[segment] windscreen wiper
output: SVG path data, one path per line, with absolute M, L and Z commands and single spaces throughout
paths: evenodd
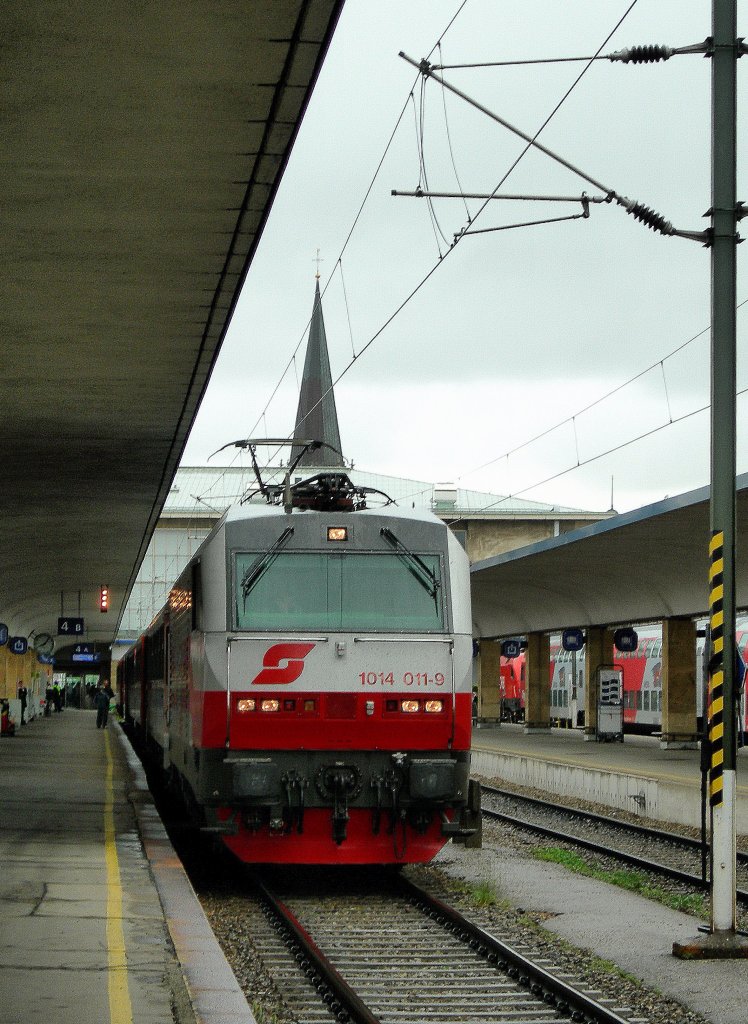
M 382 527 L 380 531 L 381 536 L 391 545 L 411 573 L 434 601 L 438 613 L 438 593 L 441 583 L 437 576 L 419 556 L 408 549 L 389 528 Z
M 246 601 L 249 594 L 269 568 L 294 532 L 293 527 L 287 527 L 270 548 L 258 556 L 242 576 L 241 586 L 244 602 L 244 608 L 246 611 Z

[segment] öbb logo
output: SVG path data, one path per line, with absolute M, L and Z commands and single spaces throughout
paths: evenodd
M 305 667 L 304 657 L 314 648 L 315 643 L 280 643 L 269 648 L 266 652 L 263 659 L 263 668 L 252 681 L 252 685 L 279 684 L 290 684 L 299 678 Z

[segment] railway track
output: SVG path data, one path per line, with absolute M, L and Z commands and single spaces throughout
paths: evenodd
M 612 858 L 639 869 L 657 874 L 700 890 L 709 888 L 709 880 L 702 873 L 703 858 L 702 843 L 690 837 L 621 820 L 482 784 L 484 814 L 487 818 L 505 822 L 515 827 Z M 738 852 L 738 887 L 736 895 L 738 903 L 748 907 L 748 854 Z
M 575 987 L 569 979 L 550 971 L 546 962 L 532 961 L 520 948 L 510 946 L 405 879 L 389 877 L 385 883 L 373 886 L 358 877 L 353 885 L 342 884 L 339 875 L 326 886 L 295 885 L 267 877 L 258 883 L 265 918 L 254 931 L 256 944 L 291 1013 L 305 1024 L 322 1024 L 332 1020 L 362 1024 L 512 1024 L 547 1024 L 552 1021 L 569 1020 L 582 1024 L 630 1024 L 637 1019 L 594 993 Z

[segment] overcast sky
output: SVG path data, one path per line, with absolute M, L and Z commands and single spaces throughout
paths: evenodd
M 592 205 L 590 219 L 467 236 L 449 248 L 471 215 L 474 229 L 578 213 L 580 204 L 497 202 L 468 201 L 434 200 L 439 242 L 425 200 L 391 197 L 390 190 L 424 186 L 416 129 L 418 115 L 428 186 L 438 191 L 493 192 L 525 145 L 519 139 L 430 80 L 421 103 L 421 80 L 397 52 L 419 59 L 431 51 L 460 5 L 459 0 L 347 0 L 276 201 L 185 453 L 183 465 L 203 464 L 219 446 L 246 435 L 284 436 L 292 434 L 313 294 L 316 250 L 320 248 L 324 316 L 334 379 L 349 368 L 335 388 L 344 455 L 363 469 L 597 510 L 614 505 L 620 512 L 707 483 L 709 478 L 709 417 L 704 411 L 601 458 L 595 456 L 704 406 L 709 402 L 709 332 L 671 358 L 664 358 L 709 326 L 709 251 L 695 242 L 652 233 L 615 205 Z M 589 69 L 539 139 L 609 189 L 653 207 L 680 229 L 703 230 L 710 201 L 710 60 L 695 54 L 644 67 L 599 60 Z M 444 64 L 593 55 L 630 5 L 631 0 L 468 0 L 431 59 Z M 532 136 L 585 66 L 573 63 L 443 71 L 445 79 Z M 683 47 L 710 34 L 711 0 L 640 0 L 601 52 L 652 42 Z M 527 153 L 500 191 L 536 195 L 597 195 L 600 191 L 538 152 Z M 745 184 L 745 60 L 738 63 L 738 199 L 748 200 Z M 748 470 L 748 395 L 738 399 L 738 472 Z M 738 312 L 738 390 L 748 387 L 745 352 L 748 306 Z M 351 227 L 405 103 L 407 108 L 349 242 Z M 579 416 L 585 407 L 657 362 L 655 370 Z M 362 351 L 417 285 L 436 266 L 431 277 L 392 322 Z M 738 302 L 748 298 L 744 253 L 739 248 Z M 505 454 L 574 415 L 574 419 L 507 458 Z M 300 340 L 299 354 L 268 407 L 268 401 Z M 744 14 L 737 31 L 748 36 Z M 227 463 L 230 451 L 209 464 Z

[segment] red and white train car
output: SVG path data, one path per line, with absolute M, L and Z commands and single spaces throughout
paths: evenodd
M 662 636 L 659 628 L 639 631 L 637 648 L 631 652 L 611 651 L 611 664 L 622 669 L 624 690 L 623 705 L 624 728 L 633 732 L 653 732 L 662 728 Z M 575 727 L 584 725 L 585 689 L 585 662 L 584 649 L 578 652 L 564 651 L 557 638 L 551 645 L 550 684 L 550 718 L 558 724 Z M 525 657 L 521 654 L 514 659 L 501 658 L 502 718 L 507 721 L 524 721 L 525 695 Z M 703 706 L 703 653 L 704 641 L 700 638 L 695 649 L 695 667 L 697 682 L 697 716 L 701 717 Z M 745 621 L 740 620 L 735 639 L 744 662 L 748 660 L 748 631 Z M 744 732 L 748 733 L 748 715 L 745 694 L 741 694 L 741 718 Z
M 271 504 L 240 504 L 227 512 L 172 588 L 167 606 L 124 658 L 119 671 L 127 720 L 136 739 L 149 746 L 210 829 L 244 862 L 395 863 L 429 861 L 449 838 L 475 843 L 479 838 L 479 791 L 469 780 L 471 723 L 471 623 L 468 564 L 464 551 L 447 527 L 432 515 L 365 507 L 364 495 L 343 474 L 327 473 L 284 492 L 270 492 Z

